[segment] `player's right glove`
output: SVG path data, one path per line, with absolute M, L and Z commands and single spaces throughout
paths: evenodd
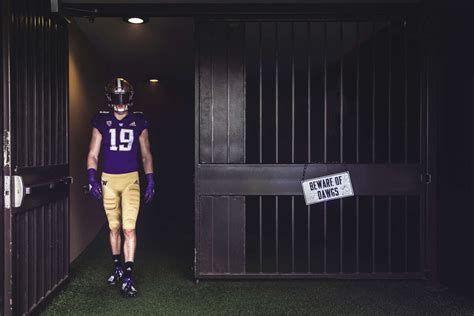
M 101 200 L 102 198 L 102 190 L 101 185 L 97 180 L 97 170 L 93 168 L 89 168 L 87 171 L 88 175 L 89 189 L 89 191 L 96 199 Z
M 147 185 L 145 195 L 145 203 L 150 203 L 153 198 L 154 194 L 155 194 L 154 185 L 153 173 L 148 173 L 150 174 L 146 174 L 147 181 Z

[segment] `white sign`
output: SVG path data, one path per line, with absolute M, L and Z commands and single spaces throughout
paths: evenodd
M 344 172 L 342 173 L 334 174 L 312 179 L 301 181 L 306 205 L 342 198 L 354 195 L 349 173 L 350 172 Z

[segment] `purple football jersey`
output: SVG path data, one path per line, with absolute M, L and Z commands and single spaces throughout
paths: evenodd
M 143 130 L 149 127 L 148 121 L 140 114 L 130 112 L 122 120 L 118 120 L 113 113 L 103 112 L 96 115 L 92 120 L 92 126 L 98 129 L 102 136 L 101 148 L 102 158 L 102 165 L 104 173 L 119 174 L 133 172 L 138 170 L 139 150 L 139 137 Z

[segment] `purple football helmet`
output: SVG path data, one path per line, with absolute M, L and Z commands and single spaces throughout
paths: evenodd
M 115 78 L 107 84 L 105 88 L 105 94 L 108 102 L 108 106 L 112 107 L 114 111 L 118 113 L 122 113 L 128 111 L 128 107 L 133 106 L 133 98 L 134 92 L 133 87 L 128 81 L 123 78 Z M 120 109 L 118 105 L 122 105 Z

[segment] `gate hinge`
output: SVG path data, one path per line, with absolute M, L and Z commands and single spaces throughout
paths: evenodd
M 25 189 L 22 178 L 21 176 L 13 176 L 12 189 L 10 186 L 10 176 L 4 176 L 4 202 L 5 208 L 10 208 L 12 207 L 17 208 L 21 206 L 25 193 Z M 14 201 L 12 206 L 10 201 Z
M 423 175 L 424 179 L 423 179 L 426 184 L 430 184 L 432 181 L 432 177 L 431 173 L 427 173 Z

